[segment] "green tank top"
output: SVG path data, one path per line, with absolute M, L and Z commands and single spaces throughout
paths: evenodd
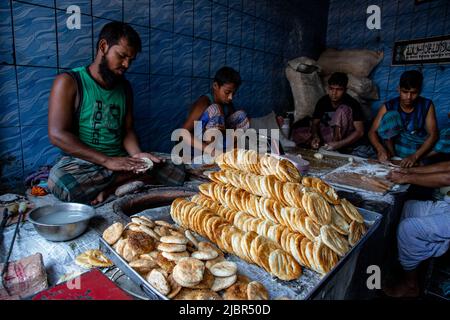
M 124 156 L 126 153 L 123 147 L 123 140 L 124 126 L 126 111 L 126 92 L 124 84 L 117 85 L 114 89 L 108 90 L 101 87 L 90 74 L 86 67 L 80 67 L 72 70 L 74 73 L 78 73 L 79 76 L 77 80 L 79 88 L 80 102 L 77 112 L 78 122 L 78 134 L 81 141 L 90 147 L 109 156 Z

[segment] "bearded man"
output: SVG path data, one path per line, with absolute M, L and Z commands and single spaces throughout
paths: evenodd
M 137 173 L 145 170 L 150 162 L 161 163 L 161 159 L 149 153 L 142 152 L 133 127 L 133 96 L 131 87 L 124 75 L 141 49 L 141 41 L 137 32 L 129 25 L 119 22 L 110 22 L 104 26 L 100 32 L 95 60 L 88 66 L 80 67 L 58 75 L 54 81 L 49 100 L 48 131 L 50 142 L 63 151 L 63 156 L 51 170 L 48 182 L 49 189 L 59 200 L 95 204 L 101 203 L 119 185 L 136 178 Z

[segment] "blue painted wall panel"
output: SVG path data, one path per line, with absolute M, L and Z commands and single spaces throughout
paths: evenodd
M 288 104 L 287 100 L 290 90 L 284 75 L 284 66 L 287 60 L 302 55 L 316 55 L 325 43 L 327 0 L 322 0 L 306 5 L 292 1 L 252 0 L 89 0 L 38 0 L 10 1 L 0 1 L 0 159 L 1 166 L 0 189 L 21 187 L 23 176 L 45 164 L 53 163 L 60 152 L 48 142 L 47 129 L 48 97 L 55 76 L 65 70 L 89 64 L 94 57 L 99 33 L 106 23 L 116 20 L 130 23 L 141 37 L 142 49 L 128 71 L 127 76 L 133 88 L 135 125 L 143 149 L 168 152 L 171 148 L 170 134 L 176 128 L 182 125 L 191 105 L 199 96 L 210 92 L 214 75 L 221 66 L 230 65 L 240 71 L 243 83 L 235 98 L 236 106 L 245 108 L 251 117 L 262 115 Z M 292 20 L 301 21 L 303 35 L 310 35 L 319 29 L 324 30 L 322 37 L 297 39 L 294 47 L 288 47 L 288 37 L 297 34 L 292 31 Z M 68 30 L 66 22 L 69 15 L 66 11 L 69 5 L 79 5 L 81 13 L 81 29 Z M 339 32 L 334 32 L 333 41 L 339 42 Z M 302 6 L 295 10 L 290 10 L 297 5 Z
M 424 76 L 424 83 L 422 95 L 435 101 L 437 116 L 440 128 L 449 125 L 448 115 L 450 96 L 450 64 L 430 64 L 407 66 L 391 66 L 393 41 L 418 39 L 431 36 L 440 36 L 450 34 L 450 1 L 438 0 L 416 5 L 414 1 L 406 0 L 386 0 L 364 1 L 344 0 L 342 1 L 331 1 L 329 8 L 327 46 L 341 49 L 348 48 L 350 45 L 355 48 L 365 48 L 384 51 L 384 58 L 372 73 L 371 77 L 380 88 L 380 100 L 373 103 L 371 108 L 374 115 L 386 100 L 398 96 L 397 89 L 401 73 L 406 70 L 416 69 L 421 70 Z M 358 23 L 359 19 L 366 17 L 365 10 L 369 4 L 381 6 L 381 30 L 369 30 Z M 359 12 L 358 17 L 353 16 L 350 23 L 342 21 L 350 18 L 346 12 L 347 8 L 353 12 Z M 364 29 L 363 35 L 359 32 Z

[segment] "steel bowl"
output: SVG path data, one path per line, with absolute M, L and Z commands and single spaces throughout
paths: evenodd
M 88 226 L 90 220 L 95 214 L 95 209 L 92 207 L 87 205 L 76 203 L 59 203 L 61 204 L 49 205 L 36 208 L 31 211 L 28 220 L 33 224 L 36 231 L 43 237 L 48 240 L 57 242 L 62 241 L 67 241 L 76 238 L 85 232 Z

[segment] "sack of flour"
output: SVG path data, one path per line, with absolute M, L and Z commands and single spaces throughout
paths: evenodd
M 317 62 L 322 70 L 322 75 L 329 75 L 335 72 L 342 72 L 353 75 L 357 77 L 368 77 L 371 72 L 381 61 L 384 55 L 382 51 L 375 51 L 364 49 L 356 49 L 340 50 L 329 48 L 324 51 L 320 56 Z
M 362 77 L 357 77 L 347 73 L 348 79 L 348 83 L 347 87 L 348 91 L 352 91 L 360 98 L 368 100 L 378 100 L 379 96 L 378 87 L 371 79 Z M 331 75 L 327 75 L 322 78 L 325 91 L 328 87 L 328 80 Z
M 317 101 L 325 94 L 319 74 L 320 68 L 314 60 L 304 57 L 302 57 L 289 61 L 285 70 L 286 76 L 290 84 L 294 101 L 294 122 L 295 122 L 313 114 Z

